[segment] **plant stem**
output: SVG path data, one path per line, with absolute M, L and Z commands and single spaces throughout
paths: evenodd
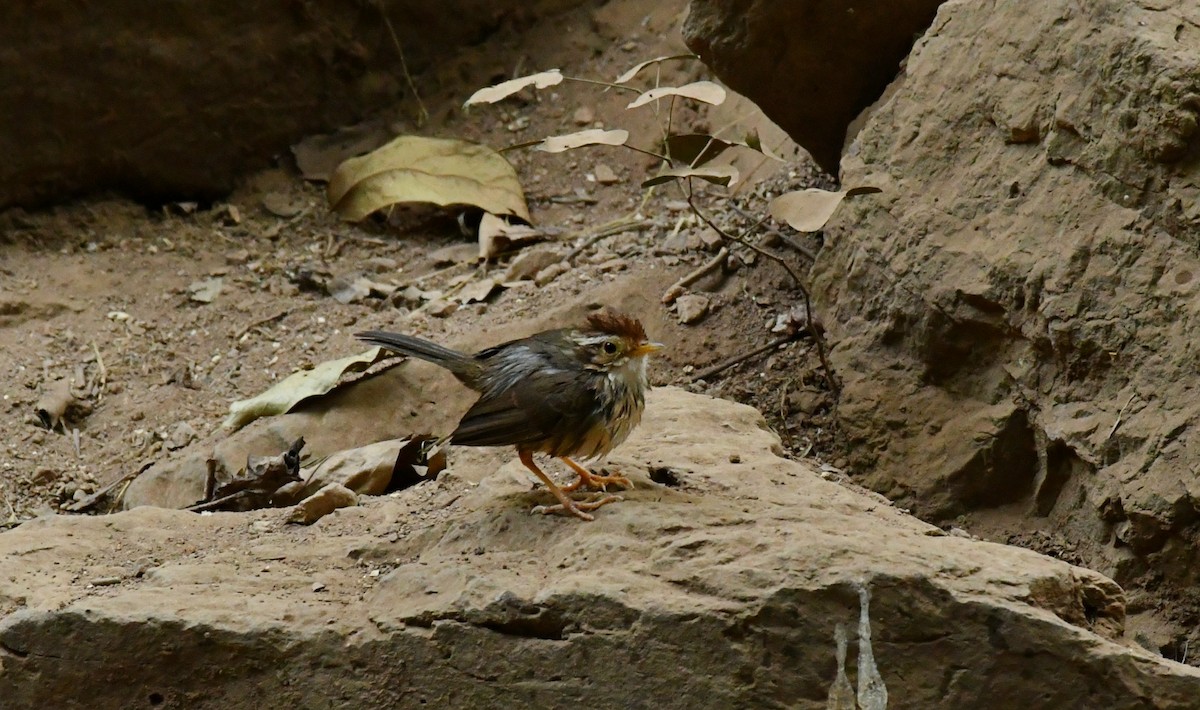
M 704 223 L 718 233 L 723 239 L 740 244 L 783 268 L 792 279 L 802 293 L 805 310 L 807 328 L 815 343 L 827 383 L 833 393 L 837 394 L 840 390 L 827 359 L 823 337 L 816 325 L 812 313 L 810 292 L 794 269 L 781 257 L 746 240 L 746 237 L 766 221 L 767 215 L 738 235 L 733 235 L 720 228 L 707 215 L 703 213 L 695 202 L 691 181 L 690 177 L 686 184 L 685 194 L 690 208 Z

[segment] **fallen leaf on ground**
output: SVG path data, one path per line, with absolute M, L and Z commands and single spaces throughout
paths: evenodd
M 371 151 L 386 143 L 390 139 L 391 134 L 385 121 L 377 120 L 356 126 L 340 129 L 332 134 L 309 136 L 292 146 L 291 150 L 303 178 L 312 181 L 327 181 L 338 165 L 348 159 Z
M 455 296 L 455 300 L 462 304 L 467 304 L 477 302 L 484 302 L 497 290 L 501 288 L 495 279 L 487 278 L 471 284 L 465 287 Z
M 877 187 L 857 187 L 834 192 L 813 188 L 785 193 L 773 199 L 768 206 L 769 213 L 774 219 L 785 223 L 800 232 L 814 232 L 822 229 L 845 197 L 881 192 Z
M 337 483 L 361 495 L 380 495 L 391 489 L 393 476 L 402 450 L 413 442 L 413 437 L 378 442 L 355 448 L 335 452 L 301 470 L 301 481 L 286 485 L 277 492 L 277 498 L 290 504 L 298 502 L 330 483 Z
M 375 347 L 363 353 L 321 363 L 312 369 L 293 373 L 256 397 L 235 402 L 230 407 L 230 413 L 223 425 L 227 430 L 237 430 L 255 419 L 288 412 L 302 401 L 329 393 L 339 385 L 341 377 L 348 373 L 360 372 L 386 357 L 387 353 L 381 348 Z
M 345 161 L 334 171 L 327 189 L 330 206 L 346 220 L 357 221 L 382 208 L 401 203 L 432 203 L 440 206 L 473 205 L 495 214 L 511 214 L 531 222 L 521 185 L 511 164 L 501 155 L 487 146 L 459 140 L 401 136 L 369 154 Z
M 485 259 L 491 259 L 503 253 L 527 244 L 536 242 L 545 238 L 542 232 L 530 226 L 518 224 L 512 224 L 501 218 L 489 213 L 484 213 L 480 222 L 478 233 L 479 257 Z
M 554 69 L 522 77 L 509 80 L 477 91 L 464 103 L 464 107 L 482 103 L 494 103 L 514 94 L 529 86 L 533 86 L 538 89 L 546 88 L 561 83 L 564 78 L 559 69 Z
M 725 101 L 727 94 L 726 90 L 720 86 L 710 81 L 698 81 L 678 87 L 660 87 L 649 90 L 643 93 L 636 99 L 627 105 L 627 109 L 637 108 L 659 99 L 669 96 L 677 96 L 691 99 L 714 105 L 719 105 Z
M 737 169 L 730 165 L 720 165 L 691 168 L 674 168 L 662 170 L 656 175 L 644 181 L 641 186 L 645 188 L 654 186 L 680 179 L 695 178 L 727 187 L 736 183 L 739 175 Z
M 197 281 L 190 284 L 187 289 L 190 300 L 201 303 L 212 303 L 220 293 L 223 287 L 223 279 L 219 277 L 211 278 Z
M 211 511 L 245 511 L 280 505 L 275 498 L 276 492 L 286 485 L 300 480 L 300 453 L 306 442 L 301 436 L 285 451 L 279 454 L 263 456 L 248 456 L 246 467 L 223 481 L 218 481 L 220 474 L 217 463 L 214 459 L 210 459 L 204 500 L 186 508 L 194 512 Z
M 583 131 L 557 136 L 548 137 L 537 144 L 535 150 L 551 153 L 556 153 L 591 145 L 606 145 L 615 146 L 624 145 L 629 137 L 628 131 L 621 129 L 608 130 L 600 129 L 588 129 Z

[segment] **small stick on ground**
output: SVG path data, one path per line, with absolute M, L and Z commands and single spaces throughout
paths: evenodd
M 700 371 L 691 377 L 691 382 L 696 382 L 707 378 L 751 359 L 791 341 L 796 340 L 796 335 L 786 335 L 775 339 L 764 345 L 751 351 L 733 357 L 723 362 Z
M 728 247 L 723 246 L 714 257 L 700 267 L 681 278 L 666 291 L 662 297 L 662 303 L 669 305 L 685 293 L 686 289 L 691 285 L 705 276 L 719 269 L 729 255 Z
M 281 319 L 291 314 L 310 311 L 316 308 L 316 304 L 301 304 L 303 305 L 290 307 L 265 318 L 260 319 L 249 324 L 237 332 L 233 337 L 234 342 L 240 341 L 241 338 L 257 328 L 264 326 Z
M 563 259 L 565 263 L 569 264 L 582 253 L 601 240 L 628 231 L 640 230 L 649 227 L 652 223 L 648 221 L 636 221 L 634 222 L 619 222 L 600 229 L 581 244 L 570 251 Z
M 113 481 L 81 501 L 71 503 L 62 507 L 69 512 L 82 512 L 94 506 L 115 489 L 121 486 L 127 487 L 135 478 L 153 465 L 153 460 L 145 463 L 137 470 L 129 473 Z M 123 488 L 121 493 L 114 498 L 114 502 L 119 502 L 125 493 Z M 115 504 L 107 511 L 112 513 Z

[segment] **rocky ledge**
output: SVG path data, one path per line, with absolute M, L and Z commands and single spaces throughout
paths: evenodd
M 266 696 L 277 707 L 560 707 L 585 702 L 594 707 L 825 707 L 854 695 L 838 668 L 837 627 L 849 629 L 849 680 L 860 684 L 860 700 L 878 705 L 885 687 L 892 707 L 1192 708 L 1200 688 L 1200 672 L 1154 656 L 1123 641 L 1124 600 L 1118 585 L 1099 574 L 1023 550 L 950 535 L 912 518 L 872 493 L 839 485 L 837 473 L 780 458 L 778 439 L 751 408 L 666 387 L 653 392 L 643 427 L 611 460 L 638 484 L 622 503 L 605 507 L 594 523 L 528 514 L 532 506 L 547 499 L 503 450 L 458 450 L 439 480 L 341 510 L 308 527 L 287 525 L 285 510 L 200 515 L 146 507 L 105 517 L 44 517 L 0 536 L 0 691 L 6 707 L 259 707 Z

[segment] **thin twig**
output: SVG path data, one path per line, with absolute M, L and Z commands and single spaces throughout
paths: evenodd
M 591 236 L 584 242 L 570 251 L 562 260 L 569 264 L 584 251 L 603 239 L 612 236 L 628 231 L 644 229 L 652 225 L 650 221 L 622 221 L 602 228 Z
M 1130 395 L 1129 399 L 1118 413 L 1116 420 L 1106 437 L 1106 441 L 1112 438 L 1122 423 L 1122 418 L 1128 408 L 1136 396 L 1136 392 Z
M 429 114 L 422 100 L 407 66 L 405 55 L 400 41 L 385 10 L 383 2 L 379 0 L 377 7 L 398 52 L 402 71 L 409 89 L 417 102 L 419 111 L 418 118 L 418 126 L 424 125 L 429 119 Z
M 666 163 L 670 164 L 670 159 L 665 155 L 654 152 L 650 150 L 639 148 L 635 146 L 627 144 L 622 144 L 622 146 L 635 151 L 655 158 Z
M 564 75 L 563 79 L 567 81 L 572 81 L 603 86 L 614 89 L 641 94 L 642 91 L 634 87 L 597 80 L 568 76 Z
M 735 241 L 783 268 L 802 293 L 808 330 L 815 342 L 827 384 L 832 392 L 836 393 L 840 390 L 827 359 L 823 338 L 813 318 L 810 293 L 798 274 L 783 258 L 759 246 L 748 241 L 745 237 L 760 226 L 768 218 L 765 216 L 738 235 L 732 235 L 719 227 L 699 209 L 695 202 L 690 179 L 688 179 L 685 194 L 689 205 L 693 211 L 701 220 L 725 239 Z
M 698 268 L 681 278 L 666 291 L 662 297 L 662 303 L 669 305 L 679 298 L 689 286 L 707 275 L 719 269 L 730 254 L 727 246 L 723 246 L 713 258 Z
M 98 384 L 102 390 L 107 383 L 107 370 L 106 366 L 94 339 L 91 343 L 98 371 Z
M 236 333 L 233 337 L 234 342 L 239 341 L 245 335 L 258 328 L 274 322 L 294 313 L 306 312 L 315 309 L 317 304 L 311 303 L 302 305 L 295 307 L 290 307 L 265 318 L 260 319 L 249 324 Z
M 762 346 L 746 353 L 731 358 L 718 364 L 705 369 L 693 375 L 690 382 L 696 382 L 717 374 L 780 346 L 796 339 L 796 334 L 789 334 L 777 338 Z
M 237 499 L 250 497 L 262 493 L 261 491 L 242 489 L 210 501 L 206 501 L 183 508 L 183 510 L 198 513 L 208 511 L 218 510 L 225 504 Z
M 786 245 L 799 253 L 810 261 L 815 262 L 818 256 L 806 247 L 800 244 L 778 230 L 773 228 L 767 228 L 763 233 L 774 236 Z M 732 202 L 728 202 L 729 207 L 743 218 L 747 220 L 752 220 L 752 217 Z

